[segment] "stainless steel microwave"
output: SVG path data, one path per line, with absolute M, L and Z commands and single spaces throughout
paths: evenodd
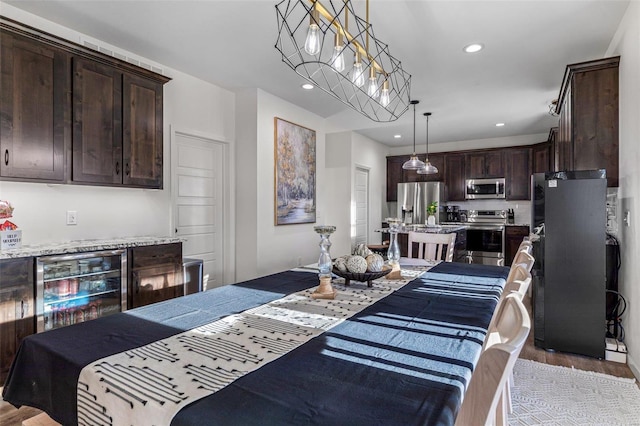
M 505 178 L 493 178 L 491 179 L 467 179 L 466 182 L 465 199 L 505 199 Z

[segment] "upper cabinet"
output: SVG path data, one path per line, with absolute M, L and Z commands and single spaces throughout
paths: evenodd
M 458 154 L 447 154 L 445 157 L 445 173 L 444 177 L 445 189 L 445 201 L 465 201 L 465 154 L 461 153 Z
M 123 139 L 124 183 L 128 185 L 162 188 L 163 140 L 162 136 L 163 132 L 162 84 L 125 73 L 123 77 Z
M 530 194 L 531 157 L 531 148 L 526 147 L 511 148 L 504 150 L 504 155 L 506 170 L 505 176 L 506 192 L 506 200 L 530 200 Z
M 467 154 L 466 163 L 466 177 L 470 179 L 489 178 L 500 178 L 505 176 L 504 173 L 503 154 L 502 150 L 492 150 L 488 151 L 480 151 Z
M 74 57 L 73 66 L 73 161 L 72 178 L 74 182 L 113 184 L 122 184 L 122 73 L 110 66 Z
M 387 159 L 387 175 L 386 196 L 387 202 L 393 202 L 397 201 L 397 184 L 403 181 L 403 172 L 402 165 L 406 159 L 402 156 L 388 156 Z
M 65 180 L 65 120 L 69 119 L 70 105 L 67 98 L 69 83 L 69 56 L 62 50 L 19 35 L 6 32 L 3 28 L 0 33 L 1 45 L 1 57 L 0 61 L 1 73 L 1 110 L 0 145 L 1 149 L 0 176 L 4 178 L 17 178 L 23 180 L 38 180 L 60 182 Z
M 555 151 L 555 170 L 573 170 L 606 169 L 608 186 L 617 187 L 619 176 L 618 118 L 619 114 L 618 89 L 618 74 L 619 56 L 604 59 L 568 65 L 564 77 L 560 93 L 558 111 L 560 115 Z
M 5 18 L 0 18 L 0 28 L 2 35 L 2 162 L 0 168 L 0 177 L 89 184 L 151 188 L 162 188 L 163 138 L 163 86 L 169 78 Z

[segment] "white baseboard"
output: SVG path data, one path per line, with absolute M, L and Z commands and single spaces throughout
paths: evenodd
M 640 367 L 633 359 L 628 353 L 627 356 L 627 363 L 632 372 L 636 378 L 636 379 L 640 381 Z

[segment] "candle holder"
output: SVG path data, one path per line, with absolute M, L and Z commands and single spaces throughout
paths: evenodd
M 400 219 L 396 218 L 387 218 L 386 221 L 389 225 L 390 241 L 387 253 L 388 263 L 392 268 L 391 272 L 387 275 L 387 279 L 402 279 L 401 271 L 399 262 L 400 258 L 400 250 L 397 239 L 400 223 Z
M 329 237 L 336 230 L 336 226 L 324 225 L 320 225 L 318 226 L 314 226 L 314 231 L 320 235 L 321 240 L 319 244 L 320 248 L 320 254 L 318 262 L 320 284 L 311 296 L 315 299 L 334 299 L 337 292 L 333 288 L 331 282 L 332 259 L 329 251 L 331 244 Z

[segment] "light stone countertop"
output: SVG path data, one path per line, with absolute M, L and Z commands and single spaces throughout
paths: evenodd
M 175 237 L 147 237 L 132 237 L 108 239 L 93 239 L 46 243 L 29 245 L 24 245 L 20 248 L 5 250 L 0 250 L 0 259 L 5 259 L 27 257 L 31 257 L 89 252 L 107 250 L 124 249 L 134 247 L 175 243 L 184 241 L 183 239 Z
M 420 232 L 429 233 L 445 234 L 459 231 L 468 228 L 464 225 L 447 225 L 425 226 L 406 225 L 399 227 L 398 233 Z M 376 232 L 389 233 L 389 228 L 381 228 L 373 230 Z

